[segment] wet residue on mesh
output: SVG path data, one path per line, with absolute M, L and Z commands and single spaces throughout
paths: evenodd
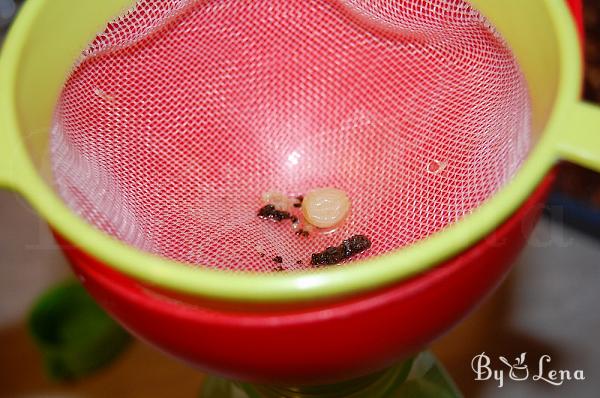
M 398 0 L 391 1 L 361 0 L 143 1 L 133 11 L 113 23 L 92 43 L 66 82 L 57 106 L 51 138 L 53 172 L 56 188 L 68 206 L 96 227 L 140 249 L 183 262 L 222 269 L 264 271 L 304 269 L 310 267 L 310 255 L 358 233 L 369 237 L 373 245 L 357 259 L 388 252 L 427 237 L 471 212 L 510 180 L 528 153 L 530 142 L 530 106 L 527 87 L 513 54 L 490 24 L 464 1 Z M 256 216 L 262 193 L 274 190 L 297 195 L 319 186 L 332 186 L 345 190 L 353 202 L 349 220 L 332 234 L 295 235 L 287 222 L 272 223 Z M 281 255 L 281 264 L 271 260 Z

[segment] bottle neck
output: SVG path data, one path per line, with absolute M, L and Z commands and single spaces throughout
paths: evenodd
M 365 376 L 338 383 L 323 385 L 311 386 L 293 387 L 253 385 L 244 385 L 243 388 L 251 398 L 360 398 L 368 398 L 383 397 L 396 386 L 405 380 L 410 370 L 412 362 L 409 360 L 386 370 Z

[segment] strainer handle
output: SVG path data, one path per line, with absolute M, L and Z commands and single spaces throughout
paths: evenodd
M 27 152 L 22 142 L 19 141 L 17 135 L 9 133 L 10 130 L 4 128 L 4 126 L 0 126 L 0 189 L 8 189 L 22 192 L 22 187 L 26 185 L 28 172 L 33 168 L 28 158 Z
M 578 165 L 582 166 L 600 173 L 600 106 L 584 102 L 580 102 L 574 106 L 569 116 L 568 121 L 562 133 L 558 138 L 558 149 L 562 159 L 566 160 Z
M 15 152 L 15 148 L 11 140 L 11 136 L 5 132 L 0 131 L 0 189 L 10 189 L 15 190 L 17 187 L 18 176 L 16 170 L 18 169 L 17 164 L 18 153 Z

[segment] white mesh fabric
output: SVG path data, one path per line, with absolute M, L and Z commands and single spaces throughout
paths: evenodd
M 310 255 L 358 233 L 370 237 L 373 246 L 357 258 L 377 255 L 418 241 L 456 221 L 473 210 L 511 179 L 528 152 L 530 132 L 530 106 L 526 85 L 512 52 L 484 19 L 463 0 L 257 0 L 249 2 L 226 0 L 186 1 L 143 0 L 127 15 L 114 21 L 92 43 L 66 82 L 57 107 L 51 139 L 54 180 L 61 197 L 72 209 L 98 228 L 140 249 L 191 264 L 231 270 L 273 271 L 280 266 L 271 259 L 281 255 L 284 270 L 309 268 Z M 335 232 L 304 237 L 293 234 L 289 222 L 275 223 L 257 218 L 261 194 L 274 189 L 294 196 L 323 185 L 345 189 L 353 203 L 349 220 Z

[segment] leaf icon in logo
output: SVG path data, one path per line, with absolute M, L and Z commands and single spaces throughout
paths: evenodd
M 515 358 L 515 365 L 510 364 L 508 360 L 503 356 L 499 356 L 499 360 L 503 363 L 508 366 L 510 370 L 509 375 L 510 379 L 517 381 L 525 380 L 528 379 L 529 375 L 528 367 L 525 363 L 526 353 L 522 353 L 521 355 Z

